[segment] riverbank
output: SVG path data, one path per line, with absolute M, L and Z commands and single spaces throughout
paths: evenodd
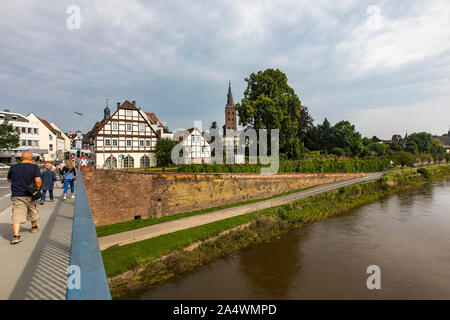
M 371 202 L 392 193 L 431 181 L 450 177 L 450 166 L 427 169 L 427 174 L 420 174 L 415 171 L 402 173 L 391 173 L 375 181 L 345 187 L 325 193 L 300 200 L 290 204 L 264 210 L 243 216 L 233 218 L 203 226 L 205 230 L 199 230 L 195 228 L 183 230 L 185 235 L 190 235 L 191 239 L 206 240 L 207 230 L 214 230 L 216 238 L 196 245 L 193 250 L 183 250 L 183 245 L 169 255 L 165 255 L 164 260 L 156 253 L 151 259 L 136 265 L 132 276 L 126 279 L 112 281 L 111 290 L 114 298 L 124 298 L 137 297 L 145 289 L 174 277 L 178 277 L 218 258 L 252 245 L 269 241 L 282 235 L 295 228 L 299 228 L 334 215 L 344 214 L 350 210 Z M 249 224 L 247 228 L 230 232 L 217 237 L 223 230 L 222 227 L 232 228 L 246 223 Z M 152 238 L 153 242 L 162 241 L 174 241 L 183 236 L 180 231 L 178 235 L 168 234 L 169 238 L 163 239 Z M 104 255 L 105 265 L 114 256 Z M 190 244 L 185 242 L 184 248 Z

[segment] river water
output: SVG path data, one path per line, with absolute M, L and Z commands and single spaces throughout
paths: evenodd
M 207 265 L 178 279 L 153 288 L 142 295 L 141 299 L 432 299 L 450 299 L 450 180 L 437 182 L 399 193 L 355 210 L 344 216 L 334 217 L 292 232 L 277 240 L 250 248 Z M 381 289 L 369 290 L 365 282 L 369 276 L 366 272 L 369 265 L 379 265 Z

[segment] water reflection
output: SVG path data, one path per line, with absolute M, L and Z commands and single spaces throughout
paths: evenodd
M 283 238 L 283 241 L 276 241 L 259 246 L 263 250 L 249 250 L 242 253 L 239 260 L 240 266 L 239 270 L 247 279 L 253 293 L 271 299 L 285 299 L 293 282 L 293 280 L 301 270 L 301 251 L 299 248 L 300 237 L 292 233 Z

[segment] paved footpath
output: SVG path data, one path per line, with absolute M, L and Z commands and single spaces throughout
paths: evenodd
M 65 299 L 66 294 L 67 268 L 69 264 L 74 206 L 74 199 L 62 200 L 62 187 L 54 189 L 55 197 L 55 202 L 46 202 L 43 206 L 38 205 L 40 218 L 39 223 L 41 230 L 36 233 L 30 233 L 30 222 L 22 225 L 21 232 L 23 241 L 16 245 L 11 245 L 10 240 L 12 235 L 11 220 L 11 206 L 0 211 L 0 299 L 29 300 L 37 299 L 42 300 L 54 300 Z
M 115 246 L 120 246 L 148 239 L 161 235 L 170 233 L 185 229 L 190 228 L 228 218 L 282 205 L 288 203 L 310 196 L 315 195 L 331 190 L 357 183 L 376 179 L 380 177 L 383 173 L 370 173 L 360 178 L 337 182 L 318 186 L 314 188 L 271 199 L 244 205 L 215 211 L 208 213 L 198 215 L 179 219 L 150 226 L 128 231 L 99 238 L 100 249 L 103 250 Z

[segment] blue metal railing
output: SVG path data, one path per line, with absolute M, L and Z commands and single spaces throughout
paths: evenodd
M 76 198 L 75 203 L 73 227 L 69 270 L 68 273 L 67 300 L 110 300 L 111 296 L 96 233 L 91 210 L 81 171 L 79 169 L 77 177 Z

